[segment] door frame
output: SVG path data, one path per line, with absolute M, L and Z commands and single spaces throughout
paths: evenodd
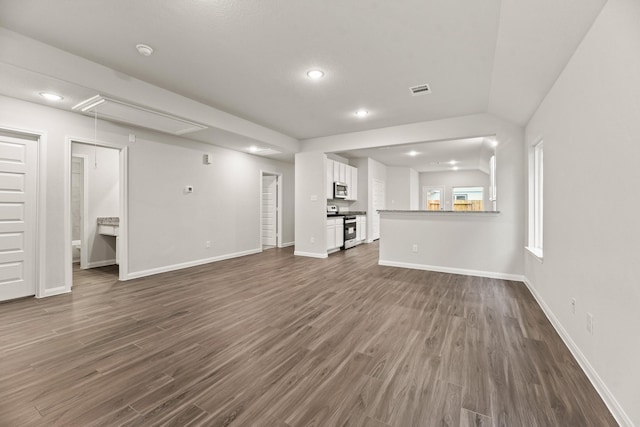
M 276 202 L 276 245 L 279 249 L 283 247 L 282 242 L 282 173 L 279 173 L 266 170 L 260 170 L 259 181 L 260 196 L 259 199 L 259 222 L 260 250 L 263 250 L 263 233 L 262 220 L 262 208 L 263 200 L 262 196 L 263 186 L 263 175 L 276 176 L 276 189 L 277 193 Z
M 419 209 L 426 209 L 427 205 L 427 200 L 428 194 L 427 194 L 429 190 L 440 190 L 440 200 L 441 210 L 444 210 L 445 196 L 445 186 L 441 185 L 424 185 L 422 188 L 422 205 L 424 206 Z
M 118 248 L 119 254 L 119 280 L 124 281 L 128 280 L 128 259 L 129 261 L 128 251 L 128 146 L 107 142 L 99 141 L 78 137 L 67 136 L 65 139 L 64 172 L 64 213 L 65 223 L 64 227 L 65 241 L 65 288 L 70 292 L 73 280 L 72 267 L 72 248 L 70 196 L 71 190 L 71 169 L 72 147 L 73 142 L 107 148 L 119 150 L 119 244 Z
M 44 238 L 46 234 L 46 162 L 42 160 L 46 158 L 47 136 L 46 131 L 20 128 L 0 124 L 0 131 L 16 134 L 18 138 L 22 137 L 32 141 L 37 144 L 36 151 L 36 163 L 35 167 L 36 179 L 36 193 L 35 198 L 36 202 L 35 211 L 34 237 L 36 248 L 34 255 L 34 279 L 35 297 L 40 298 L 65 292 L 63 287 L 49 289 L 45 289 L 46 278 L 45 273 L 46 245 Z
M 82 210 L 82 215 L 81 234 L 80 238 L 81 242 L 81 248 L 86 248 L 80 252 L 80 269 L 87 269 L 88 259 L 87 260 L 88 253 L 86 247 L 87 243 L 86 239 L 88 227 L 88 196 L 87 192 L 88 188 L 88 161 L 89 157 L 85 154 L 72 154 L 72 157 L 83 158 L 83 179 Z

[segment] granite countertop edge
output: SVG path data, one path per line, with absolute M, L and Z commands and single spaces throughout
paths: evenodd
M 119 217 L 97 217 L 97 224 L 100 225 L 104 225 L 119 226 Z

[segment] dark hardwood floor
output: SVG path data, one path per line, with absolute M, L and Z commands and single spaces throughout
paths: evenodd
M 524 285 L 516 282 L 377 266 L 378 244 L 371 244 L 334 254 L 326 260 L 294 257 L 292 248 L 267 250 L 263 253 L 126 282 L 118 282 L 115 269 L 75 270 L 74 293 L 45 299 L 29 299 L 0 304 L 0 426 L 190 426 L 466 426 L 612 426 L 617 424 Z

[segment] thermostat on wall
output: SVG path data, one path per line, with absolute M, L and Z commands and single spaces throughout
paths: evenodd
M 203 154 L 203 164 L 207 165 L 212 164 L 212 155 L 210 154 Z

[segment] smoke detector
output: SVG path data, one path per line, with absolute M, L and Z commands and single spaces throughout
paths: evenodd
M 143 44 L 138 44 L 137 43 L 136 48 L 140 54 L 147 57 L 152 55 L 151 54 L 153 53 L 153 48 L 150 47 L 150 46 Z
M 410 87 L 410 90 L 413 96 L 414 96 L 432 93 L 429 85 L 427 84 L 422 84 L 412 87 Z

